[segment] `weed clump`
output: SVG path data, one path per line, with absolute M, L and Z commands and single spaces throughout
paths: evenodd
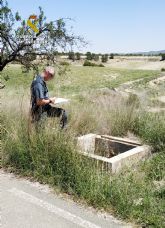
M 87 66 L 98 67 L 104 67 L 104 65 L 103 64 L 99 64 L 93 63 L 87 60 L 86 59 L 83 65 L 83 66 Z
M 62 66 L 69 66 L 70 64 L 71 63 L 64 61 L 62 61 L 58 63 Z
M 164 149 L 165 147 L 165 136 L 164 131 L 165 133 L 165 128 L 164 115 L 159 114 L 159 115 L 151 113 L 141 113 L 140 115 L 135 118 L 134 123 L 133 129 L 134 133 L 143 139 L 143 141 L 149 144 L 153 147 L 154 151 L 160 151 Z

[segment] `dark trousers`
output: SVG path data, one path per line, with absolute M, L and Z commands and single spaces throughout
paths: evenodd
M 46 105 L 43 107 L 38 107 L 33 111 L 32 112 L 32 122 L 39 123 L 39 122 L 41 123 L 45 121 L 43 120 L 47 117 L 59 117 L 60 119 L 60 127 L 63 128 L 66 126 L 67 122 L 67 114 L 65 110 L 61 108 L 53 107 L 50 105 Z
M 45 112 L 47 112 L 47 116 L 50 117 L 60 117 L 60 124 L 61 128 L 64 128 L 66 126 L 67 122 L 67 114 L 65 110 L 61 108 L 53 107 L 50 105 L 49 109 Z

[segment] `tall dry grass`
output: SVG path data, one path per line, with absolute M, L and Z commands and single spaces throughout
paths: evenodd
M 117 215 L 130 221 L 135 220 L 139 223 L 148 226 L 159 227 L 163 227 L 164 223 L 163 208 L 162 200 L 164 199 L 163 189 L 157 189 L 154 185 L 154 181 L 161 181 L 165 174 L 165 166 L 164 161 L 165 151 L 155 156 L 151 161 L 147 161 L 140 166 L 136 167 L 136 171 L 131 170 L 123 170 L 123 172 L 115 176 L 113 176 L 108 173 L 98 170 L 96 164 L 87 158 L 82 156 L 77 152 L 76 143 L 76 138 L 79 127 L 75 133 L 71 127 L 66 132 L 58 130 L 58 123 L 52 120 L 48 121 L 45 127 L 38 132 L 32 127 L 29 132 L 27 115 L 12 112 L 13 115 L 2 113 L 2 143 L 1 166 L 9 169 L 23 175 L 33 176 L 37 180 L 43 183 L 47 183 L 63 191 L 68 193 L 77 199 L 85 200 L 89 204 L 99 208 L 103 208 L 108 211 L 112 211 Z M 88 129 L 83 128 L 78 124 L 81 130 L 87 131 Z M 12 122 L 10 118 L 12 116 Z M 81 122 L 81 117 L 79 121 Z
M 62 191 L 66 192 L 75 197 L 84 200 L 91 205 L 113 211 L 124 218 L 131 220 L 135 219 L 139 223 L 148 226 L 159 227 L 163 227 L 164 223 L 163 205 L 164 195 L 163 189 L 157 189 L 154 185 L 154 181 L 162 181 L 165 174 L 164 166 L 165 146 L 164 115 L 157 115 L 145 113 L 137 103 L 136 99 L 122 98 L 115 94 L 101 93 L 100 92 L 84 94 L 83 97 L 77 97 L 73 103 L 68 106 L 69 111 L 69 122 L 67 131 L 63 131 L 59 130 L 59 124 L 58 120 L 48 119 L 44 127 L 37 131 L 33 125 L 29 124 L 29 106 L 28 93 L 20 97 L 10 90 L 10 95 L 6 96 L 6 101 L 3 105 L 1 116 L 2 120 L 2 138 L 1 167 L 9 169 L 24 175 L 29 175 L 40 181 L 57 187 Z M 76 140 L 77 136 L 88 133 L 120 135 L 126 136 L 130 131 L 146 143 L 150 143 L 154 149 L 162 152 L 154 157 L 151 161 L 146 161 L 143 165 L 137 166 L 135 170 L 127 170 L 115 176 L 110 175 L 97 169 L 95 163 L 80 155 L 77 151 Z

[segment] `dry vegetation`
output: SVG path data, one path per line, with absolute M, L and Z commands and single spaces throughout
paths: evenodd
M 74 66 L 68 66 L 70 71 L 65 75 L 58 75 L 54 81 L 49 83 L 50 94 L 70 98 L 72 102 L 65 107 L 69 112 L 69 123 L 67 131 L 59 131 L 58 120 L 48 120 L 42 130 L 38 134 L 29 121 L 28 113 L 29 111 L 29 87 L 33 77 L 32 72 L 22 74 L 20 67 L 12 65 L 5 70 L 1 76 L 6 83 L 5 89 L 1 90 L 2 101 L 2 143 L 1 166 L 9 169 L 23 175 L 32 176 L 40 181 L 57 187 L 63 191 L 72 195 L 77 199 L 79 198 L 96 207 L 112 211 L 117 215 L 130 221 L 134 221 L 147 227 L 163 227 L 165 224 L 164 216 L 165 196 L 165 187 L 164 183 L 165 179 L 165 116 L 164 111 L 155 114 L 147 111 L 153 107 L 164 107 L 164 103 L 158 100 L 157 97 L 163 96 L 165 83 L 162 81 L 153 87 L 148 82 L 162 76 L 161 71 L 122 69 L 112 69 L 109 67 L 102 68 Z M 111 174 L 100 172 L 91 161 L 81 157 L 77 152 L 76 143 L 76 137 L 86 133 L 109 134 L 120 136 L 134 135 L 134 137 L 138 137 L 142 142 L 152 145 L 154 154 L 152 158 L 128 170 L 124 170 L 119 174 L 113 177 Z M 132 80 L 132 83 L 122 84 Z

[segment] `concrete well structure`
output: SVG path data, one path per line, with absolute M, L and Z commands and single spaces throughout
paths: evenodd
M 118 172 L 122 168 L 136 164 L 141 160 L 146 158 L 150 156 L 151 154 L 151 147 L 147 145 L 142 145 L 139 143 L 129 139 L 125 139 L 118 137 L 116 137 L 105 135 L 88 134 L 83 136 L 78 137 L 78 145 L 79 151 L 84 155 L 97 162 L 96 163 L 103 169 L 110 171 L 114 173 Z

